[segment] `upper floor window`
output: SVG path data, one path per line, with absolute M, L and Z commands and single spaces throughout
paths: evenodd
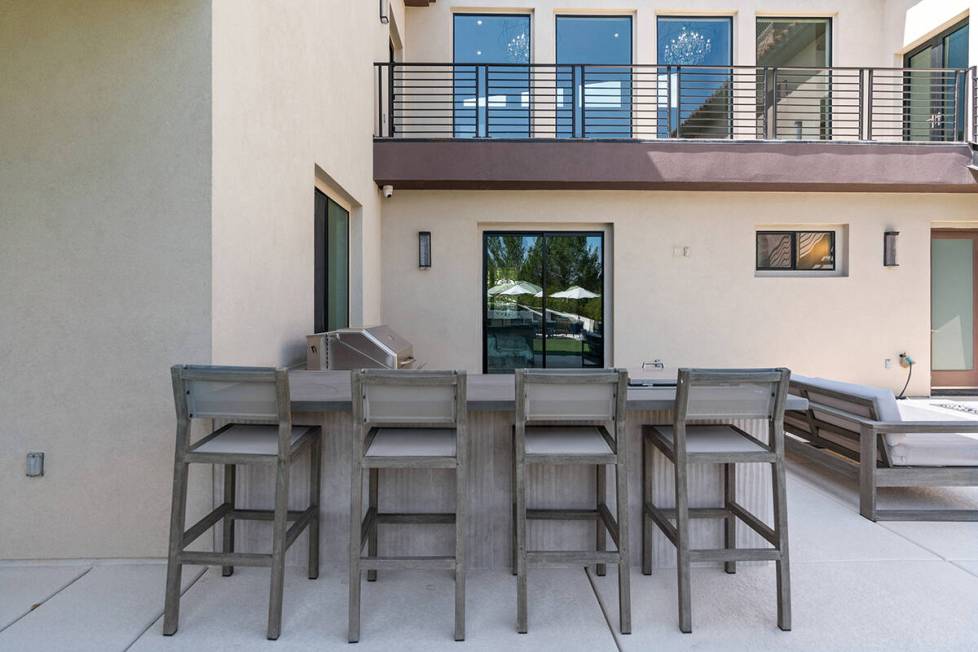
M 556 21 L 556 137 L 599 138 L 630 138 L 632 134 L 632 75 L 630 66 L 632 62 L 632 20 L 630 16 L 557 16 Z
M 767 75 L 768 79 L 759 78 L 758 102 L 759 130 L 767 123 L 775 138 L 806 140 L 831 138 L 831 95 L 834 82 L 847 95 L 854 82 L 843 73 L 841 77 L 826 69 L 831 65 L 831 18 L 767 18 L 757 19 L 756 28 L 756 67 L 769 69 L 758 74 Z M 851 102 L 847 101 L 835 109 L 847 128 L 851 128 L 854 113 L 858 114 L 858 109 L 848 106 Z M 766 110 L 770 115 L 761 115 Z M 776 122 L 773 114 L 777 110 Z
M 732 19 L 728 17 L 682 17 L 662 16 L 657 19 L 657 61 L 660 66 L 683 66 L 675 69 L 663 68 L 658 85 L 660 97 L 657 119 L 659 138 L 729 138 L 733 131 L 732 118 L 733 83 L 732 62 Z
M 479 14 L 454 14 L 454 64 L 472 64 L 453 67 L 453 103 L 451 117 L 455 138 L 477 137 L 528 138 L 530 130 L 530 68 L 522 64 L 530 63 L 530 15 Z

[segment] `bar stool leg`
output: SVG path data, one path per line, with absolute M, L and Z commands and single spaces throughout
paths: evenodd
M 315 515 L 308 527 L 308 560 L 307 577 L 312 580 L 318 579 L 319 575 L 320 512 L 321 473 L 322 459 L 322 442 L 321 434 L 314 440 L 310 453 L 310 467 L 309 500 L 310 506 L 315 508 Z
M 224 502 L 230 504 L 233 510 L 236 500 L 236 465 L 227 463 L 224 467 L 224 492 L 223 494 Z M 225 516 L 223 520 L 222 531 L 223 545 L 222 549 L 224 553 L 230 553 L 234 552 L 235 520 L 230 516 Z M 222 576 L 227 577 L 233 575 L 234 567 L 230 565 L 222 566 Z
M 596 467 L 596 509 L 600 510 L 601 506 L 607 506 L 607 489 L 606 466 L 599 463 Z M 607 534 L 603 521 L 600 517 L 595 519 L 596 543 L 596 550 L 600 552 L 607 550 Z M 606 576 L 606 564 L 598 563 L 595 567 L 596 576 Z
M 517 451 L 516 470 L 516 517 L 515 521 L 517 546 L 517 632 L 526 634 L 528 630 L 527 581 L 526 530 L 527 523 L 526 516 L 526 466 L 521 456 Z
M 678 601 L 680 630 L 684 633 L 691 633 L 691 584 L 689 552 L 690 548 L 687 485 L 687 467 L 684 460 L 677 459 L 675 465 L 677 544 Z
M 778 626 L 782 631 L 791 631 L 790 575 L 788 541 L 786 495 L 784 461 L 782 457 L 772 467 L 772 475 L 774 502 L 774 523 L 779 542 L 780 558 L 776 562 Z
M 617 484 L 616 489 L 616 497 L 619 550 L 618 572 L 620 617 L 620 631 L 623 635 L 631 633 L 630 567 L 628 513 L 628 494 L 626 458 L 624 448 L 624 442 L 619 441 L 619 453 L 615 471 Z
M 732 463 L 727 463 L 723 465 L 724 483 L 724 494 L 725 508 L 729 511 L 732 503 L 736 501 L 736 464 Z M 736 517 L 729 513 L 725 518 L 724 531 L 724 547 L 729 550 L 736 549 Z M 736 574 L 736 561 L 729 561 L 724 564 L 725 572 L 729 574 Z
M 644 575 L 652 575 L 652 556 L 653 522 L 645 506 L 652 504 L 652 452 L 644 433 L 641 438 L 642 444 L 642 474 L 642 495 L 643 501 L 641 506 L 642 526 L 642 571 Z
M 371 508 L 379 512 L 379 475 L 380 469 L 374 468 L 368 470 L 368 509 Z M 377 556 L 378 552 L 378 532 L 379 528 L 375 520 L 374 524 L 367 534 L 367 544 L 368 556 L 373 557 Z M 366 572 L 367 582 L 373 582 L 377 580 L 377 570 L 371 569 Z
M 168 636 L 175 634 L 178 628 L 182 565 L 179 560 L 179 556 L 182 550 L 182 542 L 185 526 L 186 500 L 188 480 L 188 466 L 179 455 L 174 466 L 174 477 L 171 510 L 171 519 L 168 552 L 168 556 L 163 633 Z
M 465 451 L 460 451 L 459 457 L 456 468 L 455 550 L 455 632 L 454 637 L 456 641 L 463 641 L 465 637 L 465 590 L 466 586 L 465 551 L 467 492 L 466 469 L 463 459 Z
M 349 562 L 350 566 L 349 595 L 348 641 L 353 644 L 359 640 L 360 630 L 360 601 L 361 583 L 360 560 L 362 544 L 361 540 L 363 479 L 361 466 L 357 463 L 352 473 L 351 490 L 351 517 Z
M 511 490 L 512 514 L 511 524 L 512 544 L 512 549 L 511 568 L 513 576 L 517 576 L 518 558 L 517 531 L 516 520 L 517 522 L 517 500 L 516 479 L 517 475 L 516 462 L 515 427 L 514 425 L 512 441 Z
M 267 636 L 268 640 L 277 640 L 281 630 L 283 595 L 284 586 L 285 546 L 286 533 L 288 524 L 288 504 L 289 466 L 287 460 L 279 458 L 276 467 L 275 507 L 274 511 L 272 557 Z

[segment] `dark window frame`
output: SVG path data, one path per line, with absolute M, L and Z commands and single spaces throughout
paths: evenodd
M 488 276 L 488 238 L 502 236 L 538 237 L 545 239 L 548 235 L 567 236 L 600 237 L 601 241 L 601 269 L 602 285 L 607 286 L 607 232 L 599 230 L 496 230 L 484 230 L 482 240 L 482 273 L 480 281 L 480 292 L 482 309 L 482 373 L 487 374 L 514 373 L 511 371 L 488 371 L 488 303 L 486 283 Z M 606 287 L 602 287 L 601 319 L 602 331 L 602 342 L 600 362 L 597 368 L 604 368 L 606 361 L 606 352 L 608 339 L 607 322 L 608 307 Z M 542 328 L 542 348 L 543 364 L 540 368 L 547 369 L 546 328 Z M 547 288 L 544 286 L 541 304 L 545 322 L 547 306 Z M 542 263 L 542 273 L 545 279 L 547 275 L 547 252 L 545 246 Z
M 329 303 L 328 291 L 329 287 L 329 267 L 328 260 L 329 244 L 328 240 L 329 234 L 328 224 L 330 204 L 334 204 L 346 213 L 347 217 L 346 259 L 347 273 L 346 295 L 347 299 L 346 312 L 347 317 L 345 325 L 339 327 L 349 327 L 350 311 L 352 300 L 350 288 L 351 246 L 350 236 L 351 226 L 351 212 L 320 189 L 314 188 L 314 332 L 324 332 L 328 327 Z M 325 200 L 322 221 L 316 209 L 316 201 L 320 196 Z
M 774 272 L 834 273 L 838 270 L 836 238 L 837 233 L 833 230 L 817 229 L 796 229 L 792 230 L 755 230 L 755 271 Z M 830 235 L 830 248 L 832 259 L 832 268 L 804 269 L 798 269 L 798 258 L 797 243 L 798 235 L 805 233 Z M 759 253 L 759 236 L 782 236 L 784 235 L 790 236 L 791 252 L 790 261 L 791 267 L 763 267 L 758 265 Z
M 930 48 L 940 48 L 941 61 L 939 65 L 934 65 L 932 52 L 930 68 L 946 68 L 946 58 L 945 41 L 948 36 L 962 29 L 970 29 L 970 15 L 960 21 L 937 33 L 903 55 L 903 66 L 905 70 L 903 76 L 905 85 L 909 86 L 911 78 L 910 59 Z M 912 132 L 911 99 L 908 94 L 903 101 L 904 130 L 903 141 L 912 142 Z M 959 99 L 962 109 L 960 118 L 962 123 L 966 123 L 969 101 L 966 96 L 968 85 L 966 73 L 963 80 L 964 91 Z M 954 138 L 963 140 L 967 125 L 962 124 L 960 130 L 957 124 L 954 128 Z M 967 65 L 961 69 L 971 67 Z M 933 100 L 933 91 L 930 92 Z M 930 134 L 933 136 L 933 127 Z M 939 140 L 948 140 L 943 137 Z
M 635 15 L 628 13 L 594 14 L 564 13 L 557 13 L 554 17 L 554 60 L 555 71 L 559 71 L 562 66 L 570 67 L 572 71 L 572 85 L 577 86 L 577 80 L 573 71 L 575 65 L 587 65 L 588 61 L 582 64 L 574 63 L 560 64 L 558 57 L 558 31 L 560 18 L 575 19 L 627 19 L 629 23 L 629 35 L 630 41 L 629 64 L 620 64 L 629 69 L 629 123 L 627 136 L 617 135 L 605 136 L 610 139 L 632 138 L 634 134 L 635 112 L 635 98 L 634 77 L 631 71 L 635 68 L 636 46 Z M 586 132 L 587 124 L 580 124 L 579 113 L 583 116 L 585 105 L 583 96 L 580 110 L 577 108 L 576 87 L 571 108 L 572 115 L 571 126 L 571 134 L 561 138 L 589 138 Z M 560 127 L 555 124 L 555 135 L 560 133 Z M 590 138 L 601 139 L 600 131 L 596 136 Z M 581 79 L 582 95 L 585 80 Z M 580 136 L 577 135 L 580 130 Z
M 683 66 L 687 64 L 666 64 L 659 60 L 660 20 L 665 22 L 685 20 L 692 21 L 715 20 L 725 20 L 729 26 L 729 61 L 730 73 L 732 79 L 735 71 L 735 48 L 734 15 L 666 15 L 655 16 L 656 37 L 654 45 L 656 53 L 656 66 Z M 667 120 L 667 139 L 684 138 L 681 134 L 682 118 L 682 111 L 681 106 L 677 111 L 677 125 L 671 125 L 671 116 Z M 733 140 L 735 136 L 734 129 L 735 120 L 734 109 L 734 93 L 731 93 L 728 103 L 729 118 L 727 127 L 729 135 L 725 139 Z M 680 97 L 682 97 L 681 81 L 678 90 Z M 671 106 L 665 109 L 671 114 Z M 660 127 L 656 126 L 657 133 Z M 698 139 L 694 135 L 693 140 Z
M 532 92 L 533 40 L 534 42 L 533 28 L 534 14 L 530 12 L 511 12 L 460 11 L 452 13 L 452 65 L 453 77 L 452 100 L 452 139 L 458 139 L 457 131 L 459 126 L 456 122 L 456 106 L 457 102 L 454 77 L 456 72 L 456 66 L 489 66 L 506 62 L 487 61 L 483 63 L 460 63 L 456 61 L 457 43 L 457 25 L 456 21 L 459 17 L 486 18 L 526 18 L 528 25 L 528 60 L 526 64 L 514 64 L 527 66 L 527 88 Z M 492 138 L 487 124 L 485 136 L 480 136 L 479 111 L 478 99 L 480 90 L 484 87 L 476 68 L 476 76 L 475 133 L 471 138 L 478 139 L 483 138 L 488 139 Z M 532 138 L 534 114 L 531 100 L 528 112 L 527 134 L 526 138 Z M 489 89 L 486 83 L 486 112 L 489 110 Z M 464 135 L 461 139 L 470 139 Z
M 775 16 L 755 16 L 755 58 L 757 46 L 756 42 L 757 24 L 762 21 L 772 21 L 813 20 L 826 21 L 828 25 L 827 34 L 827 63 L 825 67 L 830 70 L 833 66 L 833 52 L 835 41 L 834 31 L 835 27 L 835 20 L 830 16 L 804 16 L 779 15 Z M 834 79 L 830 71 L 828 80 L 826 98 L 826 106 L 819 109 L 823 112 L 822 122 L 823 140 L 832 140 L 833 134 L 832 111 L 833 101 Z M 804 138 L 801 140 L 809 140 Z

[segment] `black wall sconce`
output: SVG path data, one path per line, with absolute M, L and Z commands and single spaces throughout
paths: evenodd
M 430 269 L 432 261 L 431 240 L 431 233 L 428 231 L 422 231 L 418 233 L 419 249 L 419 253 L 418 264 L 420 269 Z
M 883 264 L 887 267 L 894 267 L 899 266 L 897 255 L 897 243 L 900 232 L 896 231 L 886 231 L 884 234 L 884 253 Z
M 379 0 L 380 23 L 385 24 L 389 24 L 389 0 Z

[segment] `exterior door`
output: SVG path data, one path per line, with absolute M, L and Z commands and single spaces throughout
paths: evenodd
M 934 230 L 932 236 L 932 386 L 938 388 L 978 388 L 978 365 L 974 356 L 977 349 L 975 309 L 978 304 L 976 273 L 976 262 L 978 258 L 978 231 L 950 230 Z

